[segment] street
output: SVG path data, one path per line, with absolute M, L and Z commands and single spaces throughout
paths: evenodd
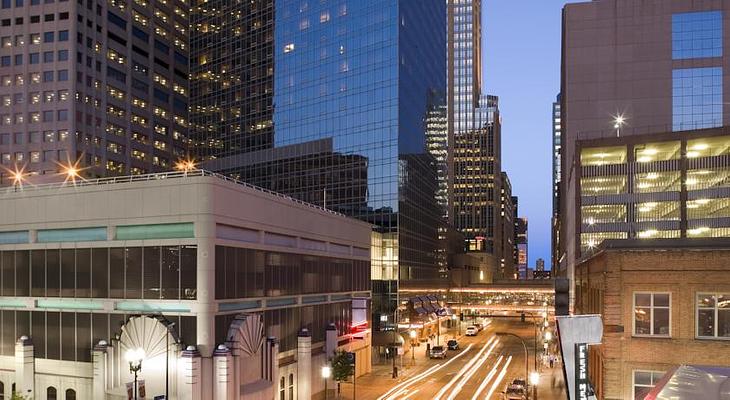
M 516 378 L 525 379 L 525 357 L 522 342 L 514 336 L 496 336 L 497 331 L 515 334 L 524 339 L 528 349 L 528 368 L 531 373 L 534 367 L 533 343 L 534 331 L 531 322 L 521 322 L 517 319 L 493 318 L 477 336 L 471 337 L 463 336 L 459 338 L 460 349 L 456 351 L 449 351 L 446 359 L 440 360 L 427 359 L 425 355 L 425 345 L 416 348 L 415 361 L 408 352 L 398 364 L 401 373 L 399 379 L 394 380 L 390 375 L 391 367 L 381 364 L 374 367 L 372 373 L 357 380 L 357 399 L 391 400 L 398 399 L 439 399 L 448 400 L 471 399 L 500 399 L 507 383 Z M 552 368 L 542 366 L 541 381 L 538 387 L 538 399 L 561 399 L 560 390 L 556 386 L 563 384 L 559 364 Z M 342 398 L 352 398 L 352 384 L 342 384 Z M 441 336 L 441 344 L 445 345 L 446 340 L 452 338 L 456 332 L 449 332 Z M 553 386 L 553 376 L 557 380 Z

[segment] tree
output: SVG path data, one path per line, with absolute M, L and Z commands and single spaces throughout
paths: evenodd
M 18 392 L 13 391 L 10 400 L 31 400 L 31 397 L 28 397 L 24 396 Z
M 347 351 L 336 351 L 331 363 L 332 367 L 332 374 L 333 380 L 337 381 L 338 389 L 338 395 L 340 391 L 340 386 L 341 382 L 346 381 L 354 374 L 354 365 L 352 365 Z

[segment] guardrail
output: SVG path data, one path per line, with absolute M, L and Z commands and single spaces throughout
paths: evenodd
M 140 182 L 197 177 L 203 177 L 207 176 L 212 177 L 237 184 L 255 190 L 262 192 L 305 206 L 340 216 L 345 216 L 344 214 L 310 203 L 305 202 L 284 194 L 264 188 L 217 173 L 200 169 L 186 171 L 175 171 L 138 175 L 119 176 L 111 177 L 85 179 L 87 178 L 78 178 L 61 182 L 34 184 L 27 182 L 21 182 L 5 187 L 0 190 L 0 194 L 6 194 L 21 192 L 31 192 L 73 187 L 77 188 Z

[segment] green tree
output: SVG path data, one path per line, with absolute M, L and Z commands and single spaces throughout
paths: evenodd
M 346 381 L 354 374 L 354 366 L 351 364 L 346 351 L 336 351 L 336 352 L 331 362 L 332 374 L 333 379 L 337 382 L 337 390 L 339 395 L 340 390 L 340 386 L 341 382 Z
M 28 397 L 25 396 L 19 393 L 14 391 L 11 396 L 10 400 L 31 400 L 32 398 L 28 396 Z

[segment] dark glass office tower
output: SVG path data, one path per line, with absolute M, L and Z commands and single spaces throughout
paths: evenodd
M 191 77 L 190 81 L 191 101 L 190 113 L 192 148 L 192 156 L 199 160 L 214 159 L 273 147 L 273 128 L 272 124 L 273 102 L 274 0 L 233 1 L 223 0 L 196 0 L 193 4 L 190 20 Z
M 426 122 L 429 112 L 438 107 L 436 94 L 445 92 L 446 68 L 446 11 L 444 1 L 430 0 L 327 1 L 277 0 L 275 13 L 274 86 L 274 122 L 276 146 L 304 145 L 315 140 L 332 139 L 332 158 L 321 161 L 327 163 L 336 158 L 351 154 L 367 160 L 367 193 L 364 204 L 361 197 L 331 199 L 339 205 L 336 209 L 374 224 L 374 258 L 372 263 L 374 323 L 386 322 L 379 315 L 387 316 L 392 324 L 399 282 L 438 279 L 436 256 L 438 227 L 441 223 L 441 212 L 436 201 L 438 186 L 436 158 L 426 149 Z M 308 180 L 300 180 L 300 185 L 309 185 Z M 339 190 L 342 194 L 359 191 Z M 333 168 L 331 174 L 344 172 Z M 321 190 L 313 184 L 312 191 Z
M 316 1 L 297 0 L 253 1 L 239 4 L 214 0 L 198 4 L 193 11 L 191 110 L 197 158 L 206 160 L 202 166 L 373 223 L 372 273 L 374 323 L 394 323 L 399 283 L 439 280 L 438 231 L 443 225 L 444 211 L 436 199 L 445 197 L 444 149 L 428 149 L 426 132 L 445 132 L 446 50 L 446 3 L 438 0 Z

